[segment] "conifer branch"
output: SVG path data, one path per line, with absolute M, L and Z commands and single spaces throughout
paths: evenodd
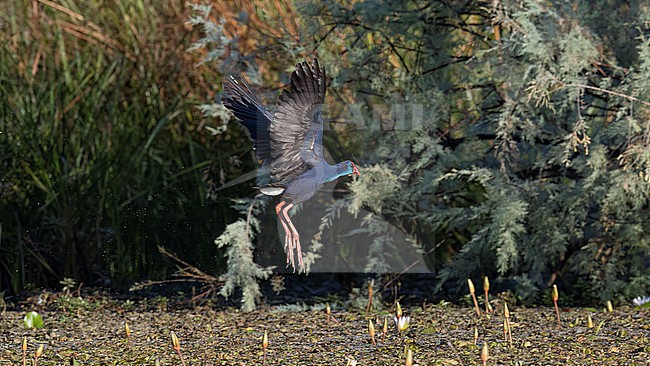
M 632 101 L 637 102 L 647 107 L 650 107 L 650 103 L 629 95 L 602 88 L 591 86 L 589 85 L 572 83 L 568 84 L 560 81 L 562 84 L 561 86 L 553 90 L 551 93 L 563 89 L 573 87 L 588 89 L 616 96 Z

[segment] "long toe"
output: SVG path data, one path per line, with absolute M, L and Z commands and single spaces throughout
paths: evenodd
M 284 251 L 288 253 L 289 253 L 289 248 L 291 248 L 291 236 L 289 232 L 287 231 L 284 235 Z
M 286 243 L 285 248 L 286 246 L 287 260 L 287 268 L 290 265 L 295 269 L 294 247 L 293 236 L 291 232 L 287 232 L 286 235 Z
M 293 256 L 293 249 L 291 244 L 290 243 L 291 240 L 289 238 L 288 245 L 286 246 L 287 264 L 287 268 L 294 261 Z
M 297 234 L 294 239 L 295 241 L 296 254 L 298 258 L 298 262 L 300 267 L 299 271 L 305 272 L 304 262 L 303 259 L 301 247 L 299 237 Z M 294 268 L 295 270 L 295 265 Z

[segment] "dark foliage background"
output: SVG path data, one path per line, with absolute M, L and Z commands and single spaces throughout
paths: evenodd
M 2 183 L 0 189 L 0 281 L 2 287 L 17 291 L 27 286 L 58 286 L 58 280 L 68 277 L 89 285 L 125 285 L 143 277 L 161 278 L 171 273 L 156 247 L 161 244 L 192 259 L 195 264 L 216 270 L 223 264 L 211 242 L 231 215 L 229 208 L 208 202 L 201 171 L 220 158 L 213 153 L 217 144 L 229 150 L 232 141 L 220 141 L 201 129 L 201 117 L 194 105 L 210 95 L 215 74 L 209 70 L 195 67 L 195 60 L 186 53 L 193 35 L 184 24 L 189 12 L 183 2 L 116 1 L 90 3 L 83 1 L 47 2 L 20 1 L 4 3 L 0 25 L 0 81 L 0 147 Z
M 78 1 L 6 3 L 0 19 L 0 158 L 0 285 L 18 291 L 26 286 L 50 286 L 66 276 L 91 284 L 128 284 L 143 278 L 164 278 L 173 272 L 168 260 L 157 252 L 161 244 L 207 272 L 222 274 L 224 296 L 242 288 L 244 309 L 252 309 L 260 298 L 259 282 L 269 277 L 271 268 L 256 264 L 256 255 L 280 245 L 272 215 L 265 215 L 268 202 L 253 198 L 252 181 L 216 193 L 214 188 L 255 168 L 246 135 L 221 107 L 210 102 L 220 86 L 220 74 L 243 72 L 271 105 L 295 63 L 317 56 L 330 75 L 325 143 L 335 160 L 353 157 L 362 167 L 362 177 L 340 188 L 324 210 L 305 258 L 310 266 L 322 259 L 325 245 L 349 234 L 363 237 L 371 243 L 361 272 L 387 273 L 386 259 L 401 255 L 395 244 L 396 232 L 419 248 L 427 268 L 437 279 L 437 294 L 454 298 L 463 293 L 466 279 L 488 275 L 497 287 L 513 290 L 521 300 L 535 303 L 554 282 L 577 302 L 590 303 L 608 299 L 625 301 L 649 291 L 648 184 L 650 173 L 648 107 L 650 7 L 644 2 L 606 0 L 566 2 L 516 1 L 380 1 L 212 2 L 210 7 L 181 1 L 154 2 L 133 0 L 94 4 Z M 342 214 L 362 219 L 355 229 L 336 224 Z

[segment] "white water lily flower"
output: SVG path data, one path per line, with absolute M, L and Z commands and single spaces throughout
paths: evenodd
M 410 317 L 408 316 L 404 316 L 400 317 L 394 316 L 394 320 L 397 327 L 400 332 L 405 330 L 409 327 Z
M 640 296 L 638 297 L 637 297 L 632 300 L 635 305 L 637 306 L 641 306 L 645 304 L 650 302 L 650 296 L 646 296 L 642 297 Z

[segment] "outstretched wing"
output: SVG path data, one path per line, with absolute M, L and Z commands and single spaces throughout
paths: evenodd
M 318 61 L 314 60 L 312 65 L 306 62 L 298 64 L 291 76 L 291 82 L 290 89 L 283 91 L 278 102 L 276 112 L 270 126 L 271 150 L 272 159 L 270 170 L 272 178 L 280 182 L 289 181 L 315 165 L 323 159 L 322 146 L 323 123 L 322 116 L 322 106 L 324 102 L 326 86 L 326 79 L 325 70 L 319 66 Z
M 247 128 L 253 141 L 253 147 L 256 151 L 256 156 L 263 166 L 267 165 L 272 161 L 271 150 L 271 141 L 269 127 L 273 118 L 270 112 L 266 109 L 255 95 L 250 91 L 250 87 L 246 81 L 240 77 L 229 76 L 223 83 L 223 92 L 221 100 L 225 107 L 232 111 L 235 116 L 240 119 L 242 124 Z

